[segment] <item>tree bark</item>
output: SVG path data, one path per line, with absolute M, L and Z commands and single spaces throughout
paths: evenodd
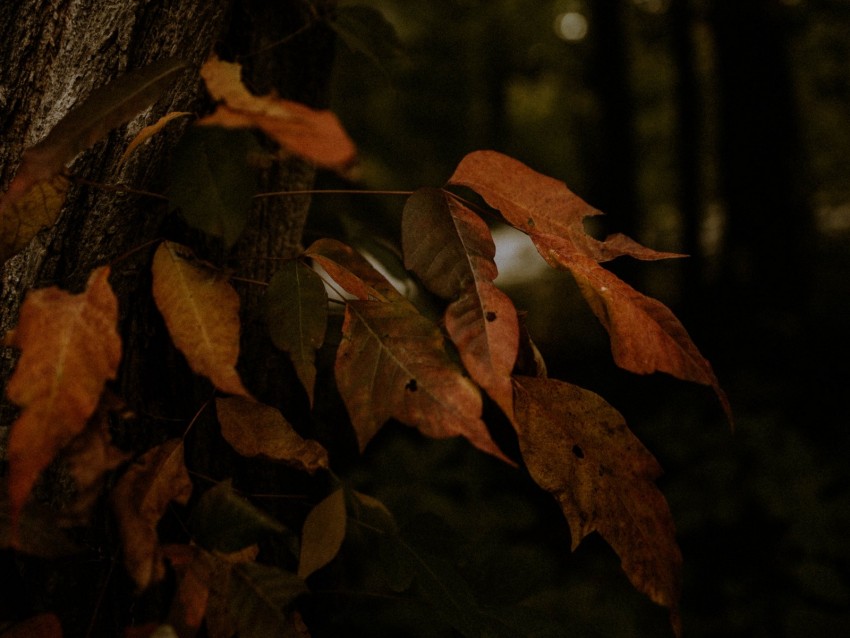
M 186 124 L 173 124 L 142 146 L 120 169 L 117 161 L 136 132 L 170 111 L 201 111 L 208 106 L 197 71 L 210 52 L 243 63 L 245 81 L 257 94 L 271 92 L 316 106 L 324 103 L 333 54 L 333 37 L 324 21 L 335 1 L 270 0 L 110 0 L 26 0 L 0 3 L 0 186 L 5 190 L 14 175 L 24 149 L 38 142 L 78 101 L 119 74 L 174 55 L 191 65 L 153 107 L 74 160 L 69 172 L 86 180 L 73 186 L 56 226 L 41 232 L 26 249 L 3 266 L 0 331 L 13 327 L 27 289 L 53 285 L 79 291 L 93 268 L 112 262 L 111 282 L 120 302 L 120 329 L 125 350 L 115 389 L 136 416 L 130 423 L 117 422 L 113 435 L 121 446 L 139 452 L 168 436 L 180 436 L 200 404 L 211 396 L 208 384 L 194 382 L 182 357 L 171 347 L 151 297 L 149 269 L 153 246 L 135 250 L 163 236 L 179 240 L 191 237 L 159 199 L 92 185 L 121 183 L 142 191 L 161 192 L 167 180 L 167 158 Z M 134 600 L 128 583 L 112 565 L 117 559 L 114 531 L 108 513 L 101 511 L 81 539 L 92 550 L 79 561 L 58 565 L 18 556 L 16 574 L 1 577 L 34 593 L 27 598 L 25 608 L 2 605 L 3 618 L 25 615 L 44 608 L 60 614 L 66 635 L 119 636 L 132 620 L 163 618 L 161 593 Z M 247 232 L 227 261 L 247 278 L 267 280 L 277 266 L 277 259 L 293 256 L 299 247 L 310 199 L 302 196 L 258 199 Z M 243 299 L 243 349 L 257 373 L 246 380 L 251 390 L 275 404 L 290 392 L 292 376 L 272 349 L 260 322 L 261 289 L 239 289 Z M 312 184 L 313 169 L 293 158 L 266 170 L 260 183 L 263 191 L 305 190 Z M 61 503 L 67 480 L 50 473 L 42 493 Z M 0 351 L 0 377 L 5 387 L 17 354 L 4 347 Z M 6 401 L 0 408 L 0 427 L 6 430 L 18 411 Z M 211 447 L 201 445 L 197 454 L 211 453 Z

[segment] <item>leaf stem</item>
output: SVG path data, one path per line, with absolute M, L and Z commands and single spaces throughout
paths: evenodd
M 286 196 L 309 195 L 332 194 L 365 195 L 409 196 L 415 191 L 401 190 L 381 190 L 359 189 L 314 189 L 312 190 L 280 191 L 263 193 L 259 193 L 253 196 L 256 198 L 279 196 Z

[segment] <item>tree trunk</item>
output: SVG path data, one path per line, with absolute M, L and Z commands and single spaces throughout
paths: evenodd
M 74 160 L 69 172 L 86 180 L 73 186 L 56 226 L 41 232 L 22 253 L 7 262 L 3 268 L 0 331 L 13 327 L 27 289 L 51 285 L 79 291 L 93 268 L 111 262 L 111 283 L 119 298 L 124 355 L 115 388 L 137 418 L 117 424 L 114 438 L 124 447 L 139 452 L 168 436 L 180 436 L 198 407 L 210 396 L 209 386 L 192 380 L 184 361 L 169 343 L 151 297 L 149 269 L 153 246 L 132 252 L 163 236 L 186 241 L 185 231 L 159 199 L 87 184 L 123 184 L 142 191 L 161 192 L 167 181 L 167 157 L 186 125 L 174 124 L 145 144 L 119 169 L 118 159 L 137 130 L 171 111 L 200 111 L 207 106 L 197 68 L 215 48 L 222 57 L 243 63 L 246 83 L 257 93 L 271 92 L 316 106 L 325 102 L 333 48 L 332 33 L 323 20 L 336 3 L 329 0 L 309 3 L 296 0 L 170 0 L 153 3 L 146 0 L 26 0 L 0 3 L 0 186 L 5 190 L 16 171 L 23 149 L 38 142 L 79 100 L 118 75 L 171 55 L 189 61 L 190 69 L 178 75 L 171 89 L 150 109 Z M 100 511 L 81 539 L 92 550 L 79 559 L 59 564 L 17 556 L 17 573 L 7 573 L 8 560 L 1 565 L 3 581 L 35 593 L 0 607 L 1 618 L 23 617 L 45 608 L 59 613 L 67 636 L 116 636 L 133 621 L 162 618 L 162 592 L 136 600 L 115 562 L 115 532 L 108 513 Z M 259 198 L 247 231 L 229 261 L 244 278 L 268 280 L 281 257 L 291 257 L 298 249 L 310 199 L 303 197 Z M 273 351 L 263 329 L 259 331 L 261 290 L 243 289 L 243 352 L 252 359 L 251 368 L 264 370 L 245 381 L 252 391 L 277 405 L 293 379 Z M 265 171 L 261 191 L 304 190 L 312 184 L 314 170 L 298 160 L 288 160 Z M 60 475 L 49 473 L 40 494 L 61 503 L 64 482 Z M 5 386 L 17 354 L 5 347 L 0 352 L 0 378 Z M 0 425 L 5 431 L 16 416 L 16 408 L 5 402 L 0 410 Z M 199 455 L 213 450 L 201 445 Z M 259 365 L 260 354 L 270 363 Z

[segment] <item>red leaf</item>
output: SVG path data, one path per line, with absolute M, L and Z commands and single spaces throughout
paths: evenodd
M 510 374 L 517 357 L 519 330 L 516 311 L 510 299 L 492 283 L 498 274 L 494 259 L 495 245 L 486 223 L 479 217 L 445 191 L 427 188 L 418 191 L 407 201 L 402 222 L 402 243 L 406 267 L 416 273 L 428 289 L 443 298 L 453 300 L 446 310 L 446 330 L 459 351 L 462 361 L 472 377 L 497 403 L 508 415 L 512 415 L 512 391 Z
M 587 301 L 609 333 L 616 363 L 623 368 L 641 374 L 662 370 L 681 379 L 710 386 L 715 391 L 730 421 L 732 417 L 727 397 L 721 388 L 708 361 L 704 359 L 679 321 L 666 306 L 641 294 L 597 264 L 625 254 L 645 261 L 680 256 L 675 254 L 657 252 L 643 246 L 623 235 L 613 235 L 601 242 L 587 235 L 582 224 L 583 219 L 600 213 L 571 192 L 564 183 L 536 172 L 514 159 L 492 151 L 480 151 L 466 155 L 448 183 L 468 186 L 478 193 L 492 206 L 498 209 L 509 223 L 530 235 L 540 253 L 552 267 L 569 270 L 575 277 Z
M 445 351 L 442 334 L 436 326 L 419 314 L 411 304 L 403 299 L 392 303 L 377 301 L 353 301 L 348 303 L 343 328 L 343 340 L 338 351 L 336 363 L 337 385 L 346 405 L 362 449 L 388 419 L 395 418 L 404 423 L 418 428 L 426 436 L 441 438 L 462 435 L 481 450 L 509 462 L 492 440 L 486 426 L 480 419 L 482 407 L 480 394 Z
M 29 292 L 22 306 L 18 323 L 10 343 L 23 351 L 6 390 L 8 397 L 24 410 L 12 426 L 8 444 L 8 457 L 10 469 L 9 491 L 13 521 L 24 504 L 39 474 L 70 441 L 84 430 L 87 421 L 95 411 L 106 381 L 115 377 L 121 354 L 121 342 L 117 332 L 118 303 L 108 283 L 109 267 L 102 267 L 92 272 L 86 291 L 75 295 L 54 287 Z
M 681 630 L 678 608 L 681 586 L 681 554 L 676 543 L 673 520 L 666 501 L 654 482 L 661 474 L 661 469 L 653 457 L 628 429 L 621 415 L 596 394 L 557 380 L 517 376 L 515 402 L 516 424 L 522 456 L 534 480 L 557 499 L 570 525 L 573 549 L 590 533 L 596 531 L 608 542 L 621 559 L 622 568 L 636 589 L 648 595 L 653 601 L 670 609 L 671 622 L 678 636 Z

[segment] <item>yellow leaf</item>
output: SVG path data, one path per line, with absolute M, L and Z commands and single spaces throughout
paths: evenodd
M 63 206 L 70 183 L 63 175 L 57 175 L 24 185 L 20 193 L 15 192 L 21 184 L 13 182 L 8 192 L 0 201 L 0 262 L 5 261 L 24 248 L 39 231 L 54 224 Z
M 165 573 L 162 550 L 159 545 L 156 527 L 171 501 L 187 504 L 192 491 L 192 485 L 183 460 L 184 453 L 182 440 L 171 439 L 145 453 L 119 480 L 112 493 L 112 503 L 118 523 L 123 547 L 125 568 L 141 591 L 155 581 L 161 580 Z
M 298 572 L 300 578 L 305 579 L 313 573 L 330 562 L 337 555 L 344 539 L 346 531 L 346 509 L 343 489 L 340 488 L 325 498 L 312 509 L 304 523 Z
M 328 452 L 316 441 L 303 439 L 292 427 L 279 411 L 270 406 L 236 397 L 216 399 L 216 407 L 223 436 L 239 454 L 249 457 L 262 457 L 283 462 L 311 473 L 319 469 L 328 469 Z
M 226 393 L 252 398 L 243 385 L 235 367 L 238 359 L 240 327 L 238 294 L 221 274 L 194 261 L 190 249 L 172 242 L 163 242 L 155 253 L 153 264 L 153 295 L 157 306 L 164 319 L 174 344 L 185 356 L 192 370 L 209 378 L 215 387 Z
M 6 389 L 8 397 L 24 409 L 11 429 L 8 445 L 10 503 L 14 518 L 24 504 L 39 474 L 74 437 L 81 433 L 97 406 L 106 381 L 115 378 L 121 354 L 121 342 L 117 331 L 118 303 L 108 283 L 109 267 L 102 267 L 92 272 L 86 291 L 75 295 L 54 287 L 29 292 L 22 306 L 18 323 L 11 342 L 23 352 Z

